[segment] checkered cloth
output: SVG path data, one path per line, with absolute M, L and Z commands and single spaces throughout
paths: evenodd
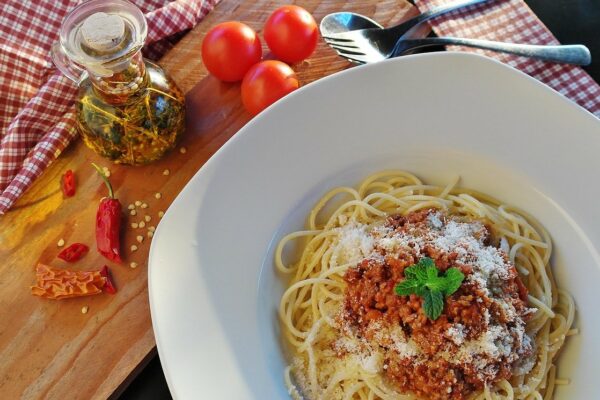
M 525 3 L 523 0 L 497 0 L 449 13 L 433 20 L 430 24 L 437 36 L 449 36 L 541 45 L 556 45 L 560 43 Z M 514 67 L 541 81 L 594 114 L 600 118 L 600 87 L 581 67 L 547 62 L 490 51 L 456 46 L 448 46 L 448 50 L 456 50 L 474 52 L 494 58 Z M 455 0 L 414 0 L 421 13 L 443 4 L 450 3 Z
M 60 26 L 63 19 L 82 0 L 39 0 L 35 1 L 3 0 L 0 5 L 0 31 L 2 38 L 0 42 L 0 215 L 5 213 L 16 200 L 77 135 L 74 125 L 74 102 L 77 91 L 76 86 L 59 72 L 53 65 L 50 54 L 51 45 L 58 40 Z M 144 49 L 145 56 L 155 60 L 173 45 L 173 39 L 181 36 L 181 32 L 190 29 L 204 17 L 221 0 L 131 0 L 145 13 L 148 24 L 147 44 L 153 43 Z

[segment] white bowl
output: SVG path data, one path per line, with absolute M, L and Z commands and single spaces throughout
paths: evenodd
M 460 173 L 462 185 L 483 191 L 526 210 L 540 220 L 549 231 L 555 243 L 554 264 L 558 284 L 574 294 L 578 312 L 576 323 L 582 334 L 569 339 L 559 362 L 559 377 L 571 378 L 571 385 L 559 387 L 555 399 L 600 399 L 596 366 L 600 356 L 600 342 L 594 339 L 600 330 L 597 294 L 600 283 L 600 260 L 596 244 L 600 242 L 600 186 L 596 177 L 600 169 L 600 123 L 595 117 L 533 79 L 505 65 L 480 56 L 455 53 L 429 53 L 354 68 L 308 85 L 281 100 L 246 125 L 201 168 L 168 210 L 153 239 L 149 267 L 149 288 L 152 319 L 160 357 L 172 395 L 182 399 L 264 399 L 289 398 L 282 379 L 285 360 L 282 354 L 276 310 L 284 285 L 273 268 L 273 245 L 286 233 L 301 228 L 305 215 L 318 198 L 334 185 L 353 185 L 372 172 L 392 167 L 408 170 L 430 182 L 443 183 Z

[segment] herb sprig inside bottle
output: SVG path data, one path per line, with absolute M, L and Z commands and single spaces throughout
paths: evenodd
M 464 279 L 464 274 L 458 269 L 454 267 L 447 269 L 443 276 L 438 276 L 439 272 L 434 262 L 431 258 L 426 257 L 419 260 L 417 264 L 408 267 L 403 271 L 406 279 L 397 284 L 395 288 L 396 294 L 400 296 L 415 294 L 423 298 L 423 310 L 426 316 L 432 320 L 437 320 L 443 311 L 444 305 L 444 299 L 458 290 Z

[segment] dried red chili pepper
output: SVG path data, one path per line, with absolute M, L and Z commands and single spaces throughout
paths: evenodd
M 68 262 L 74 262 L 82 258 L 89 251 L 89 247 L 87 245 L 80 243 L 74 243 L 61 251 L 57 257 L 64 260 Z
M 102 293 L 102 289 L 107 285 L 108 279 L 102 276 L 100 271 L 73 271 L 61 268 L 55 268 L 39 263 L 36 268 L 36 285 L 31 287 L 32 294 L 38 296 L 51 299 L 63 299 L 82 296 L 96 295 Z
M 110 260 L 116 262 L 121 262 L 120 251 L 120 238 L 121 220 L 122 216 L 121 211 L 121 205 L 118 199 L 115 198 L 112 187 L 108 179 L 97 165 L 92 164 L 102 178 L 109 191 L 109 196 L 101 199 L 96 216 L 96 239 L 98 252 Z
M 75 297 L 94 295 L 104 292 L 112 294 L 116 293 L 116 288 L 111 278 L 110 272 L 107 266 L 98 271 L 73 271 L 61 268 L 55 268 L 39 263 L 36 268 L 36 284 L 31 287 L 32 294 L 38 296 L 50 299 L 63 299 Z
M 63 176 L 62 175 L 61 184 L 62 190 L 65 197 L 70 197 L 74 196 L 76 191 L 76 187 L 75 176 L 72 170 L 67 170 Z
M 102 289 L 106 292 L 112 294 L 116 294 L 117 290 L 113 282 L 108 266 L 105 265 L 100 271 L 101 276 L 106 278 L 106 282 Z

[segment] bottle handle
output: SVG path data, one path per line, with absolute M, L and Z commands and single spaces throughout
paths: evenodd
M 87 76 L 87 71 L 74 63 L 68 58 L 59 42 L 55 42 L 52 46 L 51 51 L 52 60 L 56 67 L 68 78 L 79 86 Z

